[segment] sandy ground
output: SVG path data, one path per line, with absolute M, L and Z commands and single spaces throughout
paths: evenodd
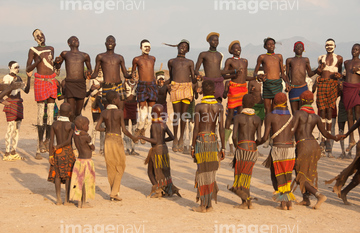
M 0 232 L 160 232 L 342 232 L 360 232 L 360 187 L 355 188 L 348 196 L 348 200 L 353 204 L 347 207 L 332 191 L 331 187 L 324 184 L 324 180 L 332 178 L 350 163 L 350 159 L 341 160 L 337 159 L 323 158 L 319 161 L 319 191 L 328 197 L 327 201 L 322 205 L 320 210 L 314 210 L 309 207 L 295 206 L 293 211 L 281 211 L 274 208 L 279 205 L 271 200 L 273 190 L 269 175 L 269 170 L 260 165 L 266 157 L 259 157 L 254 169 L 251 187 L 252 195 L 258 198 L 254 203 L 254 210 L 240 210 L 233 207 L 240 202 L 239 198 L 226 189 L 227 185 L 231 185 L 233 181 L 233 171 L 230 166 L 231 159 L 229 155 L 222 163 L 217 175 L 217 180 L 220 190 L 218 194 L 218 203 L 214 205 L 214 212 L 204 214 L 191 212 L 191 208 L 198 205 L 195 201 L 194 177 L 196 166 L 189 155 L 178 153 L 170 152 L 173 183 L 181 189 L 182 198 L 177 197 L 157 199 L 152 199 L 145 197 L 149 194 L 151 186 L 147 176 L 144 160 L 149 149 L 149 144 L 136 146 L 140 156 L 128 156 L 126 170 L 122 180 L 120 195 L 124 201 L 115 203 L 109 201 L 109 189 L 104 158 L 98 155 L 93 157 L 96 169 L 96 198 L 90 202 L 93 208 L 89 209 L 79 209 L 75 206 L 56 206 L 54 184 L 46 181 L 49 169 L 48 154 L 41 154 L 45 158 L 39 161 L 34 159 L 36 148 L 36 137 L 37 133 L 33 125 L 36 120 L 36 107 L 33 90 L 27 95 L 23 95 L 25 110 L 25 118 L 22 122 L 18 152 L 25 157 L 26 161 L 7 162 L 0 160 L 0 210 Z M 5 150 L 4 139 L 6 128 L 5 114 L 3 114 L 0 132 L 0 149 L 2 156 Z M 334 151 L 335 157 L 340 155 L 340 144 L 335 142 Z M 268 155 L 269 149 L 261 146 L 258 151 Z M 91 119 L 90 111 L 88 107 L 84 114 Z M 295 193 L 296 197 L 300 199 L 300 192 L 298 188 Z M 311 200 L 313 206 L 316 200 L 313 196 Z M 98 152 L 99 141 L 97 138 L 96 144 Z

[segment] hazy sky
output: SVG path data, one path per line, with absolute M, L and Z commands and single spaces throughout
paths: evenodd
M 107 36 L 111 34 L 115 36 L 119 45 L 138 45 L 141 40 L 145 38 L 149 39 L 153 45 L 159 45 L 163 42 L 176 43 L 184 38 L 190 41 L 192 47 L 208 49 L 208 45 L 205 39 L 207 34 L 212 31 L 220 32 L 220 46 L 227 46 L 232 40 L 239 39 L 242 45 L 250 44 L 261 44 L 264 37 L 271 36 L 278 40 L 295 36 L 302 36 L 311 41 L 322 43 L 329 37 L 335 38 L 336 42 L 360 41 L 360 30 L 357 22 L 360 12 L 360 1 L 356 0 L 341 1 L 337 0 L 280 0 L 276 3 L 268 3 L 272 0 L 228 0 L 230 9 L 225 11 L 226 5 L 221 0 L 104 0 L 106 4 L 99 0 L 77 0 L 76 10 L 64 9 L 68 2 L 72 2 L 76 0 L 0 0 L 0 22 L 2 35 L 0 42 L 33 40 L 32 31 L 36 28 L 42 29 L 47 39 L 47 44 L 56 43 L 64 43 L 72 35 L 78 36 L 81 44 L 103 44 Z

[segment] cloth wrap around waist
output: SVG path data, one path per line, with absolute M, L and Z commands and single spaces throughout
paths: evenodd
M 51 75 L 41 75 L 37 73 L 33 75 L 35 76 L 34 87 L 35 101 L 42 101 L 46 100 L 49 98 L 57 99 L 57 80 L 55 79 L 56 75 L 56 72 Z
M 321 110 L 328 108 L 330 108 L 334 109 L 336 105 L 336 100 L 338 96 L 338 81 L 333 79 L 320 77 L 318 78 L 317 89 L 317 96 L 316 101 L 318 109 Z
M 69 145 L 58 149 L 54 151 L 54 165 L 50 165 L 49 173 L 48 177 L 48 181 L 51 182 L 55 183 L 55 178 L 60 178 L 61 182 L 61 183 L 65 184 L 66 180 L 70 180 L 71 179 L 74 165 L 76 159 L 74 154 L 71 145 Z M 60 171 L 57 175 L 56 170 Z
M 82 99 L 86 97 L 86 81 L 84 78 L 78 79 L 65 78 L 65 85 L 66 93 L 65 91 L 66 98 L 77 98 Z
M 223 96 L 223 94 L 225 89 L 223 81 L 224 81 L 224 78 L 222 76 L 217 78 L 213 78 L 203 77 L 204 82 L 206 80 L 208 80 L 213 81 L 215 85 L 215 93 L 214 95 L 216 99 L 224 97 Z
M 8 98 L 5 100 L 11 104 L 7 106 L 4 106 L 3 111 L 3 113 L 4 111 L 6 116 L 7 122 L 21 120 L 24 118 L 23 111 L 23 99 L 16 99 Z
M 172 81 L 171 84 L 171 89 L 170 96 L 171 102 L 173 102 L 180 101 L 184 99 L 188 99 L 191 102 L 193 99 L 193 93 L 192 82 L 188 82 L 180 83 Z
M 343 84 L 342 99 L 346 110 L 347 110 L 351 109 L 357 105 L 360 105 L 360 83 L 353 83 L 343 82 Z
M 95 199 L 95 168 L 94 163 L 92 159 L 82 159 L 78 158 L 75 163 L 74 166 L 71 180 L 70 193 L 70 199 L 72 200 L 81 201 L 83 195 L 85 195 L 85 199 L 87 200 L 91 199 Z M 83 185 L 85 188 L 85 194 L 82 193 L 83 189 Z
M 291 89 L 292 88 L 289 93 L 289 98 L 290 102 L 293 102 L 300 101 L 300 96 L 304 91 L 308 90 L 308 87 L 306 83 L 302 85 L 291 85 Z
M 236 107 L 242 106 L 242 104 L 243 96 L 248 93 L 247 84 L 245 83 L 237 83 L 230 81 L 229 83 L 228 102 L 228 108 L 231 109 L 238 108 Z
M 111 83 L 106 82 L 102 83 L 102 97 L 105 98 L 107 93 L 107 92 L 111 91 L 115 91 L 119 93 L 120 95 L 120 100 L 124 101 L 126 97 L 126 95 L 124 87 L 122 82 L 115 83 Z
M 139 80 L 136 91 L 137 93 L 137 102 L 146 102 L 144 101 L 152 102 L 156 102 L 158 93 L 157 85 L 156 85 L 155 81 L 150 82 L 140 81 Z

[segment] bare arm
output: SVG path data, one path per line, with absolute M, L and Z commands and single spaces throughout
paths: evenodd
M 203 53 L 204 52 L 200 53 L 198 59 L 196 63 L 194 73 L 195 71 L 195 75 L 199 75 L 199 71 L 200 67 L 203 62 L 203 57 L 204 57 Z
M 121 109 L 120 112 L 121 110 L 120 117 L 121 125 L 123 133 L 134 141 L 134 142 L 137 141 L 137 138 L 135 137 L 126 129 L 124 119 L 123 111 Z
M 135 57 L 132 62 L 132 77 L 135 78 L 136 71 L 137 67 L 137 62 L 138 58 L 136 57 Z
M 256 132 L 256 138 L 257 136 L 256 143 L 257 145 L 258 143 L 261 139 L 261 119 L 259 118 L 258 124 Z
M 293 58 L 287 58 L 286 61 L 286 75 L 288 76 L 288 80 L 291 80 L 291 74 L 290 76 L 291 70 L 290 72 L 291 66 L 291 59 Z
M 332 139 L 337 141 L 337 138 L 326 131 L 324 126 L 321 121 L 321 118 L 319 117 L 317 117 L 317 121 L 316 123 L 319 130 L 323 136 L 329 139 Z
M 260 55 L 257 60 L 257 63 L 254 71 L 253 76 L 256 77 L 258 72 L 260 68 L 260 66 L 262 63 L 262 59 L 263 59 L 261 55 Z
M 103 111 L 100 115 L 100 117 L 95 128 L 97 131 L 104 132 L 106 131 L 106 128 L 102 128 L 101 125 L 101 124 L 103 121 Z
M 25 93 L 28 94 L 30 90 L 31 75 L 32 74 L 27 73 L 27 82 L 25 87 L 24 90 Z
M 96 59 L 95 63 L 96 62 L 94 71 L 91 77 L 91 79 L 93 79 L 97 77 L 98 75 L 99 70 L 101 65 L 101 55 L 99 55 L 101 54 L 97 55 Z
M 151 135 L 154 137 L 150 138 L 143 136 L 139 136 L 139 138 L 144 140 L 152 144 L 158 144 L 159 139 L 158 138 L 159 136 L 157 132 L 156 131 L 155 126 L 156 128 L 155 124 L 152 124 L 151 127 L 150 131 L 153 133 Z
M 224 68 L 221 72 L 222 75 L 233 74 L 235 74 L 236 69 L 230 69 L 231 67 L 231 60 L 232 59 L 228 58 L 225 63 L 225 67 Z
M 74 130 L 71 128 L 68 138 L 62 143 L 55 146 L 54 148 L 55 150 L 71 144 L 73 134 Z
M 28 58 L 26 68 L 26 72 L 29 72 L 34 70 L 41 61 L 41 59 L 38 55 L 38 59 L 32 64 L 32 62 L 34 59 L 34 55 L 35 55 L 33 51 L 30 49 L 28 54 Z
M 190 63 L 190 69 L 191 79 L 193 84 L 197 83 L 197 80 L 195 76 L 194 67 L 194 63 L 192 60 Z
M 169 137 L 165 138 L 165 142 L 169 142 L 174 140 L 174 136 L 168 127 L 166 125 L 166 132 L 168 136 Z
M 125 66 L 125 62 L 123 56 L 120 55 L 120 60 L 121 60 L 120 64 L 121 70 L 123 74 L 126 79 L 130 79 L 132 78 L 131 74 L 128 74 L 128 73 Z
M 194 125 L 193 136 L 191 149 L 192 151 L 191 150 L 191 155 L 194 159 L 195 153 L 196 152 L 192 149 L 195 148 L 195 145 L 197 137 L 199 130 L 199 123 L 200 119 L 199 110 L 198 111 L 199 107 L 198 104 L 196 107 L 195 105 L 194 116 Z
M 87 68 L 87 73 L 90 75 L 92 73 L 91 60 L 89 55 L 85 53 L 85 64 Z
M 233 129 L 232 139 L 233 141 L 234 147 L 237 148 L 238 144 L 238 138 L 239 118 L 235 116 L 234 118 Z
M 261 139 L 257 144 L 257 145 L 261 145 L 262 144 L 269 138 L 271 127 L 271 121 L 270 117 L 273 115 L 270 113 L 265 117 L 265 130 L 264 135 Z
M 170 59 L 168 62 L 169 76 L 170 76 L 169 80 L 170 82 L 173 81 L 172 68 L 172 63 L 173 59 Z
M 219 159 L 223 160 L 225 157 L 225 140 L 224 119 L 223 121 L 224 115 L 224 110 L 222 104 L 220 107 L 218 122 L 219 126 L 219 131 L 221 142 L 221 158 Z

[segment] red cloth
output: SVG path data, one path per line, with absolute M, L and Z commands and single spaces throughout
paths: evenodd
M 246 83 L 241 84 L 230 81 L 229 87 L 228 98 L 228 108 L 231 109 L 238 108 L 236 107 L 242 106 L 242 100 L 244 95 L 248 93 L 248 91 Z
M 360 83 L 353 83 L 343 82 L 343 99 L 342 99 L 346 110 L 347 110 L 351 109 L 357 105 L 360 105 L 360 94 L 359 96 L 360 88 Z
M 54 72 L 52 75 L 41 75 L 35 72 L 34 77 L 35 75 L 34 89 L 35 97 L 35 101 L 42 101 L 46 100 L 51 97 L 51 98 L 56 99 L 57 97 L 57 80 L 55 79 L 56 75 Z
M 7 98 L 6 101 L 7 101 L 11 104 L 9 106 L 5 106 L 3 110 L 5 112 L 7 120 L 7 122 L 19 120 L 22 120 L 23 118 L 23 101 L 22 99 L 18 99 L 14 100 L 10 98 Z
M 124 105 L 124 119 L 137 119 L 137 102 L 125 102 Z

